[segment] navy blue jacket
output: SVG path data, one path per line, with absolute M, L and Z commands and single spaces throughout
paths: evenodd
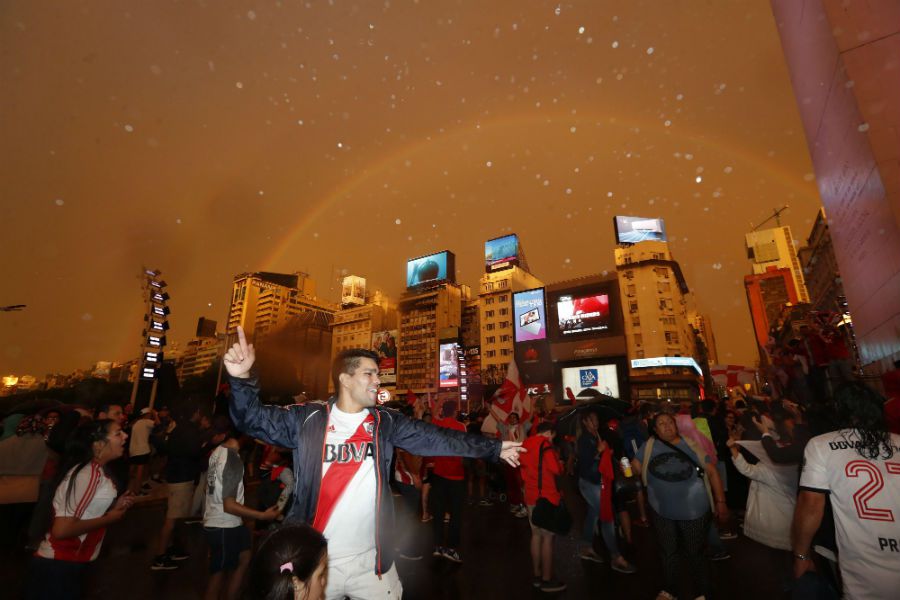
M 266 443 L 293 449 L 294 469 L 296 475 L 293 505 L 286 517 L 287 521 L 313 522 L 318 502 L 322 472 L 322 462 L 329 412 L 335 401 L 333 397 L 326 404 L 312 403 L 282 407 L 262 404 L 258 397 L 259 387 L 256 378 L 240 379 L 229 377 L 233 397 L 230 406 L 230 416 L 240 431 Z M 376 518 L 376 575 L 389 570 L 393 562 L 394 545 L 391 539 L 394 525 L 393 503 L 388 484 L 390 477 L 390 466 L 395 446 L 419 456 L 455 456 L 499 460 L 501 441 L 483 436 L 451 430 L 406 417 L 397 411 L 381 407 L 368 408 L 375 420 L 374 442 L 377 486 L 376 503 L 371 518 Z

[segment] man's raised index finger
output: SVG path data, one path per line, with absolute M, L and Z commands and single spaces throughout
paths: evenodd
M 247 352 L 248 346 L 245 333 L 242 327 L 238 326 L 237 328 L 238 340 L 239 345 L 242 351 Z

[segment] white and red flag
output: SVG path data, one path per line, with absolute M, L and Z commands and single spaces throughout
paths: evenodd
M 520 377 L 515 361 L 511 361 L 508 366 L 504 382 L 491 398 L 491 412 L 485 419 L 482 426 L 482 432 L 490 435 L 497 434 L 497 423 L 496 419 L 500 418 L 505 421 L 509 414 L 514 412 L 519 415 L 519 421 L 523 422 L 531 418 L 533 406 L 533 399 L 527 395 L 525 387 Z

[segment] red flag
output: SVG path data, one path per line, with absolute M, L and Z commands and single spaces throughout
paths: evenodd
M 417 395 L 410 389 L 408 389 L 406 395 L 406 397 L 408 404 L 413 407 L 418 399 Z

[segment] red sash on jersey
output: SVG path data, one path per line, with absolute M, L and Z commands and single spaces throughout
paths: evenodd
M 333 511 L 348 485 L 359 469 L 366 457 L 361 462 L 348 461 L 344 463 L 336 461 L 331 464 L 322 479 L 320 486 L 320 491 L 314 520 L 312 524 L 313 528 L 323 533 Z M 373 435 L 366 431 L 366 425 L 374 423 L 374 417 L 370 413 L 360 425 L 354 434 L 345 440 L 342 444 L 350 444 L 362 442 L 373 442 Z

